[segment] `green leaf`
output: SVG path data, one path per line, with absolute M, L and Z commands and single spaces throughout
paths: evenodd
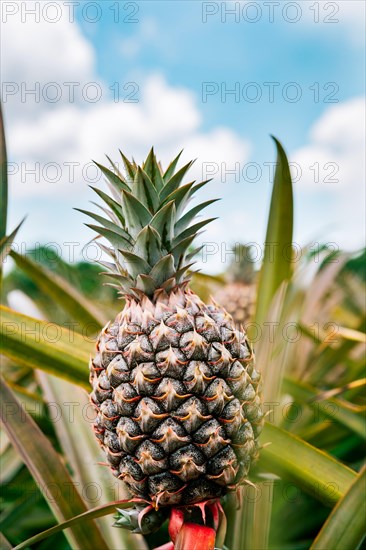
M 198 231 L 206 225 L 217 219 L 218 218 L 208 218 L 210 219 L 203 220 L 200 222 L 198 222 L 185 230 L 174 238 L 174 245 L 176 245 L 182 241 L 192 236 L 196 235 Z
M 107 219 L 92 212 L 86 211 L 82 209 L 76 208 L 74 209 L 90 217 L 99 223 L 104 227 L 109 230 L 114 232 L 121 236 L 132 244 L 130 235 L 119 225 L 111 221 L 107 220 Z
M 84 522 L 87 518 L 89 520 L 99 518 L 114 513 L 117 508 L 127 508 L 131 507 L 131 503 L 124 500 L 118 500 L 105 505 L 102 505 L 91 510 L 85 512 L 49 529 L 30 538 L 13 548 L 13 550 L 23 550 L 61 531 Z M 141 545 L 141 550 L 146 550 L 145 546 Z
M 89 389 L 88 376 L 88 366 L 90 355 L 93 351 L 94 343 L 74 331 L 49 322 L 36 319 L 24 315 L 0 305 L 1 323 L 1 353 L 10 358 L 20 365 L 36 369 L 40 369 L 83 386 Z
M 165 281 L 174 275 L 175 270 L 174 265 L 174 257 L 170 254 L 161 259 L 153 268 L 149 274 L 154 280 L 156 284 L 157 288 Z
M 122 182 L 127 185 L 128 189 L 129 187 L 125 179 L 125 178 L 121 172 L 118 167 L 107 154 L 106 157 L 112 167 L 113 167 L 114 173 L 115 174 L 119 177 Z
M 261 328 L 273 313 L 273 308 L 277 309 L 285 281 L 289 279 L 291 274 L 293 219 L 293 207 L 292 184 L 289 167 L 285 152 L 279 142 L 274 138 L 277 150 L 277 160 L 267 229 L 263 262 L 260 274 L 257 292 L 257 302 L 255 318 L 256 324 Z M 246 540 L 255 539 L 258 547 L 266 549 L 267 547 L 272 504 L 270 499 L 261 499 L 254 502 L 246 502 L 242 514 L 235 520 L 240 523 L 244 523 L 244 516 L 246 512 L 256 520 L 247 525 Z M 267 349 L 268 355 L 272 353 L 271 346 L 265 342 L 256 342 L 262 357 L 265 353 L 263 348 Z M 282 371 L 278 372 L 272 369 L 272 373 L 276 373 L 276 383 L 273 387 L 273 393 L 281 386 Z M 267 379 L 265 390 L 271 385 Z
M 9 236 L 4 236 L 0 241 L 0 260 L 2 264 L 5 260 L 6 256 L 10 253 L 11 249 L 11 246 L 17 233 L 23 223 L 24 223 L 25 217 L 20 223 L 13 231 Z
M 184 185 L 179 188 L 168 196 L 165 202 L 172 200 L 174 200 L 176 208 L 177 214 L 177 218 L 181 218 L 180 217 L 190 201 L 194 194 L 201 188 L 211 181 L 211 179 L 199 183 L 194 185 L 194 181 Z
M 19 268 L 30 277 L 39 288 L 56 303 L 62 307 L 71 317 L 73 320 L 78 321 L 84 328 L 84 325 L 94 325 L 97 332 L 108 320 L 99 309 L 98 309 L 86 298 L 58 274 L 37 263 L 32 260 L 13 251 L 10 255 Z
M 366 487 L 366 468 L 363 468 L 348 490 L 335 506 L 312 545 L 310 550 L 319 550 L 330 549 L 335 550 L 354 549 L 358 548 L 365 536 L 366 501 L 365 497 Z
M 190 210 L 181 218 L 176 223 L 174 231 L 175 235 L 177 235 L 181 232 L 184 231 L 193 220 L 197 214 L 205 208 L 221 199 L 213 199 L 202 203 L 196 206 Z
M 125 169 L 128 176 L 131 180 L 132 181 L 133 181 L 135 176 L 136 168 L 127 158 L 122 152 L 123 151 L 119 150 Z
M 131 242 L 124 237 L 118 233 L 109 229 L 91 224 L 84 224 L 88 227 L 94 231 L 98 234 L 106 238 L 111 244 L 115 249 L 122 249 L 127 248 L 128 251 L 132 247 Z
M 205 245 L 206 244 L 204 244 L 197 247 L 195 248 L 187 254 L 186 258 L 188 261 L 197 257 L 200 252 L 204 249 Z M 224 283 L 224 281 L 220 280 L 220 284 L 223 285 Z M 202 275 L 204 274 L 199 274 Z
M 126 221 L 127 226 L 132 237 L 135 238 L 142 228 L 149 224 L 152 218 L 151 214 L 140 201 L 129 192 L 123 191 L 122 194 L 122 205 L 123 211 Z
M 123 227 L 126 225 L 125 220 L 123 213 L 122 208 L 118 203 L 105 193 L 99 189 L 92 186 L 89 187 L 94 190 L 97 194 L 111 209 L 120 221 Z
M 284 378 L 283 387 L 284 391 L 290 394 L 299 402 L 305 403 L 316 411 L 320 417 L 328 417 L 332 422 L 336 422 L 342 424 L 360 436 L 361 438 L 366 439 L 366 421 L 365 417 L 354 411 L 351 406 L 347 405 L 347 402 L 334 398 L 321 400 L 321 402 L 317 401 L 317 397 L 322 394 L 315 388 L 305 382 Z
M 6 144 L 5 134 L 1 103 L 0 104 L 0 199 L 1 203 L 0 214 L 0 240 L 6 236 L 7 218 L 8 196 L 8 176 Z
M 151 271 L 151 266 L 147 263 L 145 259 L 133 253 L 123 250 L 119 250 L 123 257 L 125 261 L 125 265 L 126 269 L 131 276 L 136 278 L 140 273 L 147 274 Z
M 100 164 L 94 161 L 93 161 L 96 165 L 101 171 L 106 178 L 107 180 L 116 191 L 118 195 L 122 190 L 130 191 L 130 189 L 126 183 L 117 175 L 112 172 L 112 171 Z
M 330 507 L 343 496 L 349 488 L 356 476 L 355 472 L 328 454 L 316 448 L 299 438 L 267 422 L 260 439 L 263 446 L 260 452 L 260 462 L 264 468 L 277 475 L 294 482 L 299 487 Z
M 189 264 L 187 264 L 181 267 L 175 272 L 174 276 L 177 283 L 181 282 L 183 280 L 184 276 L 189 269 L 193 266 L 195 262 Z
M 161 237 L 162 242 L 165 248 L 169 248 L 174 236 L 174 225 L 176 217 L 176 210 L 174 201 L 170 201 L 158 211 L 152 219 L 150 225 L 158 232 Z
M 64 521 L 87 511 L 85 504 L 74 487 L 72 480 L 65 466 L 49 441 L 29 415 L 22 409 L 21 405 L 3 379 L 0 380 L 1 419 L 8 435 L 34 479 L 40 486 L 46 488 L 43 494 L 55 516 L 59 522 Z M 72 547 L 94 550 L 96 548 L 108 550 L 107 545 L 95 523 L 89 520 L 72 527 L 66 535 Z M 72 488 L 72 499 L 69 493 L 70 488 Z
M 160 237 L 158 232 L 152 227 L 148 225 L 140 231 L 136 239 L 134 249 L 134 253 L 140 257 L 144 258 L 151 267 L 156 264 L 162 256 L 162 246 Z
M 282 283 L 290 278 L 291 274 L 292 241 L 293 233 L 293 196 L 291 176 L 287 158 L 284 150 L 279 142 L 274 138 L 277 150 L 277 161 L 268 222 L 266 235 L 264 257 L 259 280 L 257 296 L 257 307 L 255 319 L 258 324 L 262 326 L 276 292 Z
M 113 223 L 120 226 L 122 225 L 120 220 L 117 216 L 113 211 L 94 201 L 90 201 L 91 203 L 92 204 L 93 204 L 98 208 L 104 212 Z
M 121 488 L 120 498 L 128 498 L 128 493 L 121 481 L 116 487 L 116 480 L 109 468 L 102 467 L 97 461 L 103 462 L 105 458 L 97 442 L 90 424 L 92 420 L 90 416 L 91 409 L 88 396 L 85 391 L 68 382 L 41 372 L 40 381 L 47 401 L 53 408 L 56 403 L 61 416 L 55 424 L 55 429 L 64 454 L 67 458 L 73 472 L 74 479 L 82 488 L 97 487 L 100 494 L 99 503 L 106 504 L 115 501 Z M 138 550 L 142 549 L 141 537 L 133 535 L 127 531 L 120 533 L 112 526 L 109 518 L 103 518 L 97 522 L 110 548 L 126 547 L 132 550 Z M 83 495 L 89 509 L 95 506 L 95 495 L 89 495 L 93 498 L 88 500 L 89 491 L 85 490 Z M 70 402 L 78 406 L 73 407 L 72 419 L 70 419 Z
M 183 179 L 188 171 L 192 165 L 194 161 L 190 161 L 184 166 L 167 181 L 166 182 L 164 187 L 161 191 L 159 195 L 161 201 L 163 201 L 172 193 L 178 189 Z
M 2 286 L 3 266 L 6 257 L 9 253 L 11 249 L 11 246 L 16 236 L 19 229 L 24 222 L 25 218 L 18 225 L 8 236 L 6 235 L 7 219 L 8 197 L 8 171 L 7 160 L 6 143 L 2 112 L 1 101 L 0 102 L 0 290 Z M 0 299 L 1 295 L 1 289 L 0 292 Z
M 0 546 L 1 550 L 11 550 L 13 547 L 10 543 L 6 538 L 4 534 L 0 532 Z
M 153 148 L 152 147 L 147 158 L 143 165 L 143 170 L 147 173 L 153 184 L 158 193 L 159 193 L 164 186 L 164 182 L 158 163 L 157 163 Z
M 180 157 L 183 152 L 183 150 L 181 150 L 177 156 L 175 158 L 169 165 L 163 176 L 164 181 L 167 182 L 172 176 L 174 174 L 175 170 L 176 167 Z
M 197 235 L 193 235 L 188 237 L 187 237 L 181 241 L 172 248 L 170 252 L 173 255 L 176 265 L 179 265 L 185 254 L 196 236 Z
M 136 281 L 136 288 L 139 290 L 143 291 L 146 295 L 150 296 L 153 295 L 153 294 L 156 289 L 156 285 L 154 279 L 148 275 L 141 274 L 137 276 Z
M 149 177 L 151 180 L 152 172 L 153 160 L 155 156 L 154 153 L 154 149 L 152 146 L 145 161 L 143 162 L 142 167 L 143 169 Z
M 133 195 L 137 199 L 153 214 L 157 211 L 160 203 L 158 194 L 151 180 L 147 174 L 138 166 L 132 186 L 131 191 Z

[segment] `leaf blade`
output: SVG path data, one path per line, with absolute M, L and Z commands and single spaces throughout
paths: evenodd
M 311 494 L 328 506 L 341 498 L 349 488 L 356 476 L 355 472 L 331 456 L 286 431 L 266 422 L 261 438 L 262 448 L 260 456 L 260 462 L 273 473 L 292 481 L 305 491 Z
M 277 160 L 267 228 L 264 257 L 259 280 L 257 296 L 258 296 L 255 319 L 261 326 L 265 319 L 270 306 L 276 292 L 282 283 L 290 278 L 291 272 L 291 257 L 293 230 L 293 196 L 291 175 L 285 151 L 277 139 L 273 137 L 277 151 Z M 273 256 L 269 245 L 274 245 Z
M 61 486 L 68 487 L 73 485 L 72 480 L 67 470 L 49 441 L 29 415 L 22 409 L 21 405 L 7 385 L 1 377 L 0 382 L 1 410 L 1 419 L 9 437 L 21 456 L 24 462 L 35 480 L 41 487 L 46 486 L 48 490 L 44 492 L 44 496 L 58 521 L 64 521 L 87 511 L 85 504 L 75 489 L 73 493 L 73 498 L 68 498 Z M 68 536 L 71 540 L 73 546 L 93 550 L 96 543 L 98 548 L 109 550 L 96 525 L 92 521 L 72 527 L 72 532 Z M 9 414 L 9 405 L 13 407 L 13 413 Z
M 84 324 L 94 324 L 97 331 L 108 321 L 100 310 L 96 308 L 90 301 L 73 287 L 64 279 L 60 275 L 53 272 L 40 264 L 33 261 L 32 260 L 13 251 L 11 254 L 12 259 L 16 262 L 17 266 L 33 280 L 42 291 L 50 297 L 68 313 L 75 320 L 79 322 L 84 326 Z
M 312 545 L 310 550 L 321 550 L 325 548 L 332 548 L 332 550 L 342 550 L 345 548 L 358 548 L 365 535 L 366 499 L 365 501 L 366 481 L 366 468 L 363 469 L 352 484 L 349 489 L 336 505 L 327 519 Z
M 51 373 L 71 381 L 86 388 L 89 388 L 87 367 L 94 344 L 79 334 L 54 324 L 29 317 L 14 311 L 4 306 L 0 306 L 1 322 L 1 352 L 19 364 Z M 56 330 L 56 334 L 50 330 Z

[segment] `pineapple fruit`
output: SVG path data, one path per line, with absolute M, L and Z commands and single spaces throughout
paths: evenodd
M 228 269 L 228 281 L 226 285 L 218 290 L 214 297 L 217 302 L 222 305 L 233 318 L 236 325 L 245 327 L 252 318 L 254 314 L 256 301 L 256 289 L 254 264 L 251 247 L 247 245 L 236 243 L 232 251 L 234 255 Z
M 106 205 L 102 207 L 106 217 L 82 210 L 101 225 L 88 225 L 111 243 L 112 248 L 99 244 L 113 262 L 101 262 L 125 299 L 125 306 L 115 319 L 104 327 L 97 341 L 95 357 L 90 360 L 91 401 L 96 407 L 95 433 L 114 475 L 125 482 L 133 496 L 149 502 L 154 508 L 184 506 L 218 498 L 235 489 L 247 476 L 251 462 L 256 456 L 263 415 L 260 400 L 260 376 L 253 365 L 253 353 L 244 333 L 236 330 L 231 316 L 221 306 L 204 304 L 189 288 L 189 272 L 196 250 L 188 250 L 198 230 L 212 220 L 206 220 L 192 223 L 200 211 L 214 201 L 207 201 L 184 212 L 191 197 L 208 182 L 181 183 L 192 162 L 176 171 L 179 155 L 164 172 L 152 149 L 141 167 L 121 154 L 126 174 L 111 171 L 99 165 L 108 182 L 111 195 L 95 189 Z

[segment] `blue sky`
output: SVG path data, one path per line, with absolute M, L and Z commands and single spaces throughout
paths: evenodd
M 175 1 L 105 2 L 86 2 L 75 8 L 76 18 L 72 22 L 64 2 L 57 2 L 63 17 L 51 24 L 52 12 L 41 14 L 39 23 L 21 13 L 8 15 L 3 38 L 8 54 L 2 54 L 2 82 L 32 87 L 39 82 L 41 92 L 52 82 L 56 82 L 63 93 L 59 102 L 28 99 L 22 102 L 20 92 L 8 95 L 4 105 L 9 139 L 9 156 L 17 172 L 11 179 L 10 221 L 14 225 L 25 212 L 30 213 L 21 238 L 29 243 L 56 241 L 62 247 L 65 241 L 87 242 L 91 234 L 81 227 L 82 219 L 71 210 L 73 206 L 84 207 L 90 196 L 80 173 L 72 187 L 64 167 L 56 186 L 42 181 L 42 168 L 37 182 L 22 174 L 21 164 L 79 162 L 109 154 L 114 158 L 119 146 L 140 159 L 154 142 L 165 163 L 174 150 L 183 147 L 200 160 L 194 175 L 201 176 L 202 164 L 216 162 L 218 168 L 215 181 L 206 194 L 224 198 L 209 212 L 222 218 L 213 224 L 204 237 L 208 242 L 263 241 L 271 189 L 268 162 L 273 162 L 275 153 L 269 134 L 274 134 L 282 141 L 292 161 L 301 168 L 302 174 L 294 184 L 296 210 L 295 241 L 302 245 L 317 240 L 336 242 L 340 247 L 353 248 L 361 246 L 364 240 L 364 151 L 363 126 L 364 66 L 363 30 L 364 4 L 358 1 L 322 2 L 224 2 Z M 67 100 L 64 82 L 97 83 L 104 95 L 96 104 L 79 97 L 73 103 Z M 240 170 L 239 181 L 223 175 L 222 168 L 235 169 L 237 162 Z M 218 271 L 222 268 L 222 258 L 214 257 L 205 268 Z M 134 91 L 137 103 L 123 102 L 127 94 Z M 117 89 L 119 85 L 120 103 L 114 102 L 111 88 Z M 273 102 L 269 97 L 269 83 L 275 83 Z M 224 92 L 236 87 L 239 97 Z M 202 98 L 208 82 L 212 93 Z M 255 179 L 253 170 L 258 168 L 262 176 Z M 258 101 L 253 101 L 254 94 L 259 94 Z M 270 22 L 270 6 L 274 11 Z M 298 93 L 299 101 L 291 101 Z M 230 8 L 236 15 L 226 13 Z

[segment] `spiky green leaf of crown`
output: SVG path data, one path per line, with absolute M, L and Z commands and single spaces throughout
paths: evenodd
M 188 282 L 189 278 L 187 271 L 193 265 L 191 261 L 197 250 L 190 250 L 191 244 L 201 229 L 216 218 L 212 218 L 196 222 L 196 217 L 203 209 L 218 199 L 214 199 L 202 203 L 185 212 L 187 206 L 190 200 L 197 191 L 211 180 L 198 183 L 194 181 L 183 184 L 183 180 L 193 161 L 176 170 L 181 153 L 172 161 L 165 172 L 157 161 L 153 147 L 141 167 L 133 161 L 129 161 L 120 151 L 125 171 L 124 176 L 111 161 L 114 171 L 96 163 L 106 178 L 110 190 L 111 196 L 96 188 L 91 187 L 105 203 L 101 209 L 107 217 L 83 210 L 77 209 L 90 217 L 100 225 L 86 224 L 113 245 L 111 249 L 98 243 L 102 250 L 112 258 L 113 262 L 99 262 L 110 271 L 106 274 L 113 278 L 121 293 L 138 299 L 144 294 L 151 298 L 160 290 L 167 292 Z

